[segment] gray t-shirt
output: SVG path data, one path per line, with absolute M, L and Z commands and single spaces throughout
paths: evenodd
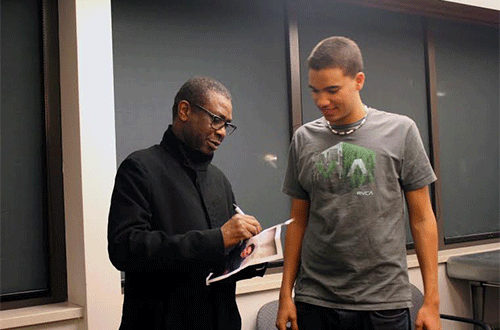
M 291 143 L 287 168 L 282 191 L 294 198 L 311 200 L 308 224 L 303 240 L 300 265 L 295 288 L 295 300 L 325 307 L 358 310 L 374 310 L 410 307 L 411 303 L 405 247 L 406 238 L 404 208 L 404 192 L 421 188 L 435 181 L 436 177 L 424 149 L 416 124 L 408 117 L 367 108 L 367 119 L 363 126 L 350 135 L 341 136 L 333 134 L 324 117 L 301 126 L 295 133 Z

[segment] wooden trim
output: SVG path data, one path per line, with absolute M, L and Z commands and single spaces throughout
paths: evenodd
M 435 18 L 448 19 L 471 23 L 480 24 L 498 27 L 500 23 L 500 12 L 496 10 L 485 8 L 438 0 L 333 0 L 342 3 L 349 3 L 367 7 L 377 8 L 382 9 L 409 14 L 416 14 Z
M 444 238 L 444 242 L 447 248 L 474 245 L 478 244 L 478 242 L 500 242 L 500 232 L 491 232 L 489 233 L 473 234 L 469 235 L 465 235 L 458 237 Z
M 301 91 L 300 66 L 299 44 L 298 35 L 298 26 L 294 6 L 288 2 L 285 2 L 285 31 L 287 47 L 287 64 L 288 86 L 289 111 L 291 120 L 290 125 L 290 138 L 291 138 L 296 129 L 303 124 L 302 114 Z
M 432 184 L 432 195 L 433 205 L 438 227 L 439 248 L 442 249 L 444 246 L 444 231 L 442 205 L 441 169 L 440 156 L 439 125 L 437 86 L 437 79 L 435 53 L 435 46 L 434 37 L 428 26 L 427 18 L 422 18 L 423 25 L 425 57 L 426 76 L 427 105 L 429 126 L 431 161 L 438 180 Z
M 49 284 L 51 297 L 50 303 L 67 301 L 67 282 L 65 236 L 65 228 L 63 186 L 62 155 L 60 84 L 59 45 L 58 12 L 58 0 L 43 0 L 43 66 L 44 100 L 46 140 L 47 188 L 47 204 L 49 263 Z

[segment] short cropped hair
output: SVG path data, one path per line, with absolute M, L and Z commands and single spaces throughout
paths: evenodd
M 356 43 L 352 40 L 344 37 L 334 36 L 323 40 L 316 45 L 308 58 L 307 62 L 309 69 L 318 70 L 329 68 L 341 68 L 346 76 L 355 77 L 356 74 L 363 71 L 363 61 L 360 49 Z
M 172 109 L 172 118 L 175 119 L 178 114 L 178 105 L 180 101 L 185 100 L 193 104 L 204 105 L 208 102 L 209 94 L 213 92 L 220 94 L 230 100 L 231 100 L 231 95 L 228 89 L 224 85 L 213 78 L 199 76 L 190 79 L 183 84 L 177 93 L 174 99 L 174 103 Z

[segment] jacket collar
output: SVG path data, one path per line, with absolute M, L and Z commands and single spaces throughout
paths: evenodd
M 195 170 L 206 171 L 207 167 L 211 162 L 213 158 L 213 152 L 211 155 L 207 155 L 200 152 L 191 148 L 182 142 L 174 133 L 171 124 L 168 128 L 164 134 L 162 140 L 160 144 L 163 148 L 170 152 L 181 162 L 186 166 Z

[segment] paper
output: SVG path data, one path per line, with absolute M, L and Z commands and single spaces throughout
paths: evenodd
M 291 223 L 294 219 L 291 219 L 285 222 L 266 229 L 257 235 L 247 240 L 241 242 L 229 252 L 224 271 L 218 274 L 210 273 L 206 280 L 206 285 L 227 278 L 236 273 L 249 266 L 266 262 L 280 260 L 283 258 L 283 253 L 281 241 L 281 228 Z

